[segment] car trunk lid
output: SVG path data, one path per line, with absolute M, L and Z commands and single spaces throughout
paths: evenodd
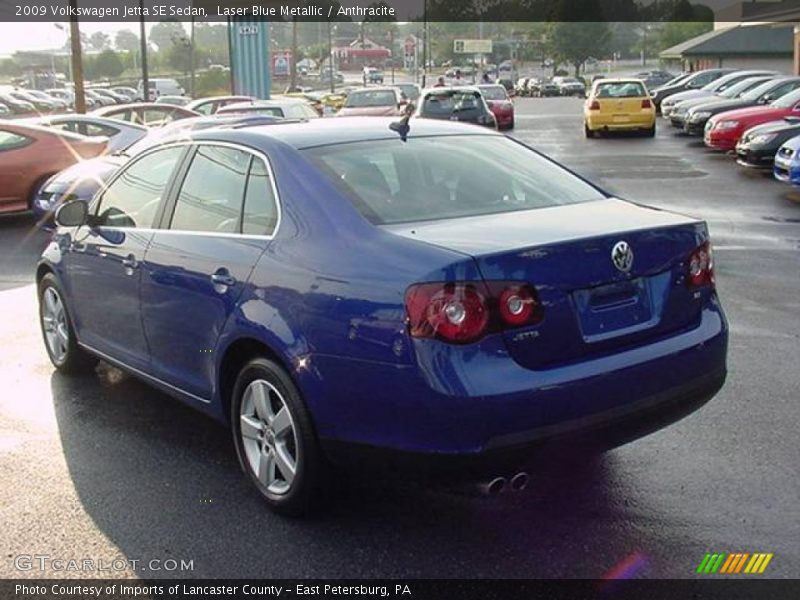
M 516 361 L 531 369 L 570 362 L 653 339 L 690 326 L 700 317 L 700 304 L 685 284 L 686 261 L 691 252 L 707 239 L 705 225 L 695 219 L 633 204 L 615 198 L 580 204 L 445 221 L 386 227 L 395 233 L 472 255 L 485 280 L 523 281 L 534 286 L 544 307 L 544 319 L 540 324 L 526 328 L 506 330 L 503 334 L 508 351 Z M 621 245 L 632 249 L 631 265 L 620 262 Z

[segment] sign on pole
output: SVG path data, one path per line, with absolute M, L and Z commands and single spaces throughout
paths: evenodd
M 492 39 L 456 39 L 454 42 L 454 53 L 459 54 L 491 54 L 493 51 Z

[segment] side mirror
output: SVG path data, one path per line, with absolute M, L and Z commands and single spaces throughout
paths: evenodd
M 77 227 L 85 225 L 88 221 L 88 205 L 85 201 L 73 200 L 59 206 L 55 214 L 55 221 L 59 226 L 68 227 Z

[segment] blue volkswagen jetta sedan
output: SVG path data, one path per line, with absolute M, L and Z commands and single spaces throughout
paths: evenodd
M 347 118 L 232 130 L 210 130 L 148 150 L 124 165 L 89 203 L 71 201 L 58 209 L 56 231 L 37 268 L 41 325 L 48 354 L 58 371 L 73 373 L 104 359 L 229 425 L 242 468 L 274 510 L 298 515 L 312 506 L 334 465 L 364 457 L 441 470 L 454 477 L 493 478 L 492 489 L 498 492 L 515 473 L 514 486 L 523 488 L 525 466 L 562 442 L 608 449 L 670 423 L 705 403 L 719 390 L 726 376 L 727 323 L 715 289 L 711 244 L 704 222 L 615 198 L 521 143 L 481 127 L 415 119 L 406 137 L 389 118 Z

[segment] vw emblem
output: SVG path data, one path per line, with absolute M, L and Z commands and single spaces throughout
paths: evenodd
M 628 273 L 631 269 L 633 264 L 634 255 L 632 250 L 628 243 L 624 241 L 619 241 L 614 246 L 611 253 L 611 258 L 614 265 L 617 270 L 624 273 Z

